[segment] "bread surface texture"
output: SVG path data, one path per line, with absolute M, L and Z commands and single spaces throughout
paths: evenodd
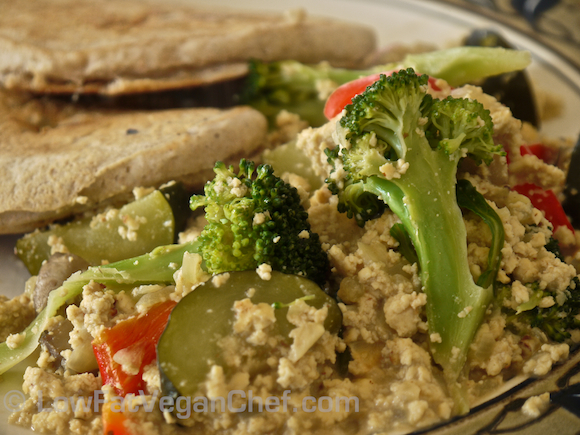
M 242 76 L 247 72 L 246 61 L 252 58 L 264 60 L 295 59 L 308 64 L 324 60 L 338 66 L 357 66 L 375 47 L 375 36 L 372 30 L 362 25 L 311 16 L 300 10 L 279 13 L 245 12 L 203 8 L 188 2 L 131 0 L 6 0 L 0 3 L 0 81 L 7 88 L 57 93 L 80 92 L 102 93 L 111 95 L 201 85 Z
M 262 114 L 248 107 L 241 106 L 231 109 L 182 109 L 142 112 L 81 112 L 59 119 L 58 110 L 45 116 L 56 125 L 40 127 L 27 123 L 24 116 L 16 117 L 18 111 L 12 108 L 12 114 L 0 113 L 0 234 L 24 232 L 61 217 L 65 217 L 117 197 L 130 194 L 133 188 L 143 186 L 157 186 L 171 180 L 183 181 L 192 189 L 201 189 L 205 181 L 210 178 L 216 159 L 234 163 L 237 159 L 254 155 L 264 146 L 268 125 Z

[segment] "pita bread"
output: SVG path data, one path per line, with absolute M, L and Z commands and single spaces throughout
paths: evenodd
M 267 123 L 262 114 L 248 107 L 238 107 L 226 110 L 214 109 L 182 109 L 126 113 L 78 111 L 72 116 L 64 117 L 68 106 L 56 107 L 52 101 L 48 110 L 41 104 L 43 110 L 15 110 L 14 102 L 4 97 L 0 105 L 0 234 L 27 232 L 52 221 L 90 208 L 123 195 L 127 196 L 136 186 L 157 186 L 172 179 L 183 181 L 192 189 L 200 189 L 206 180 L 212 177 L 212 169 L 216 160 L 234 163 L 241 157 L 251 157 L 261 150 L 266 141 Z M 43 125 L 54 125 L 50 127 L 39 128 Z
M 251 58 L 266 60 L 294 59 L 306 63 L 315 63 L 325 60 L 337 66 L 356 67 L 375 47 L 375 34 L 368 28 L 360 25 L 307 16 L 304 12 L 296 11 L 283 14 L 247 13 L 207 10 L 184 3 L 162 1 L 150 2 L 135 0 L 7 0 L 0 2 L 0 81 L 7 89 L 25 89 L 40 93 L 92 92 L 111 95 L 200 85 L 242 76 L 247 72 L 246 61 Z

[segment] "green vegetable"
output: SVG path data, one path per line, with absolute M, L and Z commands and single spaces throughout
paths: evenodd
M 288 334 L 295 327 L 287 321 L 288 305 L 300 299 L 309 305 L 317 308 L 328 307 L 328 314 L 324 326 L 330 333 L 338 333 L 343 316 L 336 302 L 311 281 L 298 276 L 273 272 L 269 281 L 262 280 L 254 271 L 232 272 L 226 282 L 218 286 L 214 285 L 214 280 L 208 281 L 184 297 L 172 311 L 169 322 L 158 343 L 157 352 L 163 395 L 182 396 L 193 397 L 198 391 L 200 383 L 204 382 L 213 364 L 222 366 L 226 375 L 231 374 L 223 358 L 223 352 L 219 345 L 219 339 L 231 335 L 235 316 L 233 309 L 234 302 L 248 298 L 255 304 L 263 303 L 279 306 L 274 312 L 276 320 L 272 334 L 282 336 L 287 347 L 293 343 Z M 257 346 L 252 357 L 257 372 L 263 367 L 269 355 L 267 346 Z
M 456 192 L 458 205 L 473 212 L 481 218 L 488 226 L 492 234 L 492 242 L 488 256 L 488 266 L 482 273 L 476 283 L 480 286 L 486 288 L 490 286 L 497 275 L 501 264 L 501 250 L 503 246 L 505 237 L 503 225 L 501 219 L 485 199 L 468 180 L 462 179 L 457 181 Z M 410 238 L 403 224 L 397 223 L 390 228 L 390 233 L 399 243 L 399 251 L 411 264 L 418 263 L 417 255 Z
M 301 205 L 297 190 L 273 174 L 273 168 L 268 165 L 261 165 L 256 168 L 253 163 L 242 159 L 238 173 L 234 173 L 234 168 L 219 162 L 214 166 L 215 178 L 204 186 L 205 195 L 195 195 L 191 197 L 190 203 L 192 210 L 205 206 L 205 215 L 208 222 L 198 239 L 205 270 L 213 274 L 232 271 L 253 270 L 263 264 L 269 264 L 273 270 L 307 277 L 322 286 L 325 282 L 329 269 L 329 262 L 326 254 L 322 249 L 318 235 L 311 231 L 307 213 Z
M 413 246 L 412 241 L 407 233 L 403 224 L 397 223 L 391 227 L 390 231 L 390 235 L 398 241 L 399 245 L 398 249 L 405 259 L 411 264 L 418 263 L 418 258 L 415 250 Z
M 495 211 L 487 202 L 483 196 L 475 188 L 467 179 L 458 180 L 456 188 L 457 200 L 459 206 L 467 209 L 479 216 L 490 229 L 492 234 L 492 241 L 488 256 L 488 266 L 482 273 L 476 283 L 483 288 L 487 288 L 492 285 L 500 268 L 502 255 L 500 250 L 503 248 L 505 237 L 503 225 L 501 219 Z
M 75 220 L 63 225 L 54 225 L 46 231 L 37 231 L 27 234 L 16 242 L 16 252 L 32 275 L 38 274 L 41 264 L 51 256 L 50 238 L 57 238 L 67 247 L 68 251 L 81 257 L 92 265 L 100 265 L 103 261 L 114 262 L 146 253 L 158 246 L 172 244 L 177 234 L 184 226 L 183 220 L 186 215 L 180 208 L 179 202 L 187 206 L 187 197 L 181 184 L 173 184 L 151 193 L 120 208 L 98 216 Z
M 313 126 L 319 126 L 327 121 L 323 114 L 324 103 L 330 92 L 322 92 L 321 89 L 332 88 L 361 77 L 394 69 L 411 67 L 422 73 L 445 80 L 452 86 L 457 86 L 487 77 L 523 69 L 531 63 L 531 57 L 529 52 L 513 50 L 497 47 L 457 47 L 426 53 L 408 55 L 399 63 L 376 66 L 363 70 L 354 70 L 331 67 L 327 62 L 316 65 L 306 65 L 290 60 L 267 63 L 256 61 L 250 62 L 250 73 L 240 98 L 243 103 L 248 104 L 260 111 L 273 123 L 277 114 L 283 109 L 297 114 Z
M 25 339 L 19 347 L 11 350 L 6 343 L 0 343 L 0 375 L 29 356 L 38 346 L 38 341 L 41 335 L 48 325 L 49 319 L 56 315 L 59 309 L 72 301 L 82 293 L 83 287 L 91 281 L 105 284 L 110 288 L 120 285 L 129 284 L 135 286 L 149 284 L 170 284 L 174 283 L 173 273 L 181 267 L 182 260 L 185 252 L 196 252 L 198 248 L 197 243 L 193 242 L 188 244 L 163 246 L 156 248 L 150 253 L 103 266 L 90 267 L 86 272 L 72 274 L 61 286 L 50 293 L 46 307 L 40 312 L 36 318 L 25 330 Z
M 553 253 L 560 261 L 564 262 L 565 260 L 561 252 L 560 246 L 558 240 L 551 236 L 548 242 L 545 246 L 546 250 Z
M 296 141 L 291 142 L 278 146 L 272 149 L 265 150 L 262 156 L 263 162 L 273 167 L 275 174 L 279 176 L 287 172 L 288 173 L 299 175 L 308 181 L 312 190 L 320 188 L 324 183 L 323 177 L 317 175 L 312 166 L 312 161 L 301 149 L 296 146 Z
M 502 147 L 492 142 L 493 125 L 489 112 L 477 101 L 451 98 L 436 100 L 426 93 L 428 77 L 407 69 L 388 77 L 384 75 L 364 92 L 353 99 L 337 128 L 340 145 L 328 153 L 330 162 L 345 171 L 334 171 L 328 180 L 331 191 L 339 196 L 339 210 L 355 218 L 360 224 L 379 215 L 386 205 L 399 217 L 417 252 L 422 283 L 427 299 L 426 308 L 433 358 L 442 368 L 456 402 L 458 412 L 466 412 L 469 406 L 456 386 L 474 336 L 493 297 L 493 286 L 481 287 L 474 282 L 469 269 L 465 227 L 456 195 L 456 174 L 459 161 L 467 154 L 478 164 L 491 162 L 495 154 L 503 154 Z M 387 178 L 391 164 L 397 169 L 394 176 Z
M 524 284 L 531 290 L 531 296 L 529 300 L 519 305 L 515 310 L 507 306 L 505 302 L 511 300 L 511 285 L 498 283 L 497 295 L 494 302 L 507 316 L 507 327 L 514 329 L 522 335 L 529 333 L 530 328 L 538 328 L 545 333 L 547 337 L 557 342 L 563 342 L 571 338 L 570 330 L 580 329 L 580 281 L 578 277 L 574 277 L 564 292 L 565 298 L 563 302 L 552 292 L 546 289 L 541 290 L 538 282 Z M 552 296 L 556 304 L 542 309 L 539 305 L 543 298 Z
M 513 50 L 500 47 L 475 47 L 463 46 L 437 51 L 415 54 L 410 54 L 405 57 L 403 64 L 425 74 L 446 80 L 450 85 L 454 87 L 469 83 L 491 76 L 513 71 L 524 70 L 531 62 L 531 54 L 526 51 Z

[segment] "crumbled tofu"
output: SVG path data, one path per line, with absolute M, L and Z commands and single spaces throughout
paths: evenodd
M 269 281 L 271 278 L 272 267 L 268 264 L 262 263 L 264 264 L 260 264 L 256 270 L 256 272 L 260 277 L 262 280 Z
M 254 216 L 253 221 L 253 225 L 260 225 L 264 223 L 269 220 L 270 220 L 269 211 L 268 211 L 264 213 L 256 213 Z
M 140 368 L 143 358 L 143 354 L 139 352 L 129 348 L 125 348 L 118 351 L 113 355 L 113 361 L 120 365 L 123 372 L 129 375 L 138 375 Z
M 233 327 L 235 333 L 244 335 L 249 343 L 256 345 L 261 344 L 265 344 L 268 339 L 267 329 L 276 322 L 276 318 L 274 314 L 274 310 L 269 304 L 261 303 L 254 305 L 249 298 L 235 302 L 233 309 L 236 314 L 236 318 Z
M 456 315 L 460 318 L 464 318 L 468 316 L 467 315 L 473 310 L 473 307 L 469 306 L 467 306 L 460 312 Z
M 230 273 L 226 272 L 218 275 L 215 275 L 212 279 L 212 284 L 216 287 L 220 287 L 226 283 L 229 279 L 230 277 Z
M 11 334 L 7 337 L 6 341 L 6 345 L 11 349 L 15 349 L 19 347 L 19 346 L 23 344 L 26 337 L 26 332 L 22 332 L 22 333 Z
M 537 396 L 533 396 L 527 399 L 522 407 L 522 412 L 527 416 L 533 418 L 537 418 L 548 408 L 550 401 L 550 394 L 547 392 Z

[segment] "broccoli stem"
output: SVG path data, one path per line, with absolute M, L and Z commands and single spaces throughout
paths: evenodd
M 456 196 L 456 178 L 457 162 L 439 150 L 434 150 L 426 146 L 415 146 L 408 150 L 406 158 L 410 165 L 402 178 L 389 180 L 376 176 L 369 177 L 365 183 L 365 189 L 381 198 L 401 220 L 415 247 L 419 261 L 422 284 L 427 297 L 426 311 L 431 339 L 430 343 L 434 360 L 441 366 L 449 385 L 453 389 L 465 363 L 470 345 L 493 297 L 493 287 L 482 288 L 473 281 L 468 262 L 466 229 Z M 459 412 L 468 411 L 468 405 L 464 399 L 456 400 Z M 417 138 L 409 138 L 408 143 L 416 143 Z M 457 392 L 451 392 L 457 397 Z

